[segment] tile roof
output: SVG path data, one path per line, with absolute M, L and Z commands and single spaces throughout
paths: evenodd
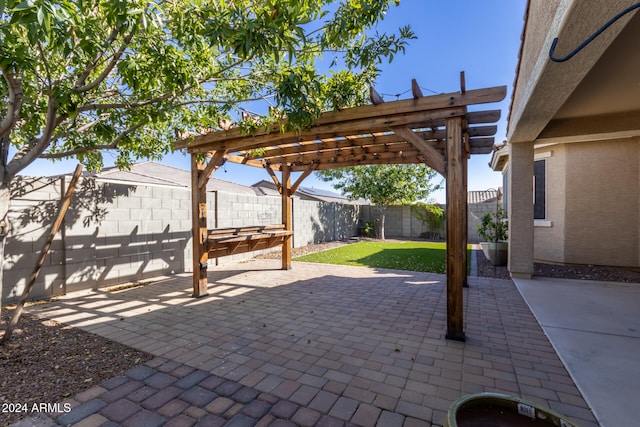
M 498 190 L 492 189 L 480 191 L 468 191 L 468 204 L 476 204 L 483 203 L 496 202 L 496 198 L 499 200 L 502 196 L 502 189 L 501 186 Z
M 133 164 L 129 170 L 121 170 L 116 167 L 104 168 L 100 173 L 94 174 L 87 174 L 84 176 L 92 176 L 96 178 L 106 179 L 118 181 L 162 185 L 191 188 L 191 175 L 190 171 L 154 162 L 145 162 Z M 207 185 L 207 191 L 219 191 L 228 193 L 239 194 L 256 195 L 255 191 L 250 187 L 235 183 L 214 178 L 211 178 Z

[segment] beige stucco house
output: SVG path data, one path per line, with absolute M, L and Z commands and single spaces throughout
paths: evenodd
M 522 43 L 510 111 L 506 146 L 496 149 L 491 162 L 492 169 L 503 171 L 510 228 L 509 269 L 513 277 L 530 277 L 533 273 L 533 261 L 640 267 L 640 62 L 640 16 L 635 9 L 615 22 L 573 57 L 563 62 L 555 62 L 550 59 L 550 48 L 554 39 L 559 38 L 553 57 L 558 58 L 566 56 L 613 17 L 636 3 L 630 0 L 528 0 Z

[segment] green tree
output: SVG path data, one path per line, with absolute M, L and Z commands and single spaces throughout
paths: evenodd
M 385 232 L 384 227 L 386 208 L 392 205 L 410 204 L 418 200 L 425 199 L 434 191 L 440 188 L 440 183 L 436 184 L 432 182 L 438 173 L 424 164 L 410 165 L 380 165 L 356 166 L 332 170 L 320 171 L 316 174 L 325 181 L 333 181 L 334 188 L 340 190 L 351 199 L 365 199 L 380 207 L 380 217 L 379 238 L 385 239 Z
M 5 239 L 9 229 L 6 219 L 10 201 L 9 187 L 14 177 L 37 158 L 56 159 L 75 157 L 90 170 L 100 170 L 104 151 L 115 153 L 117 166 L 125 167 L 138 158 L 158 159 L 171 150 L 176 134 L 213 128 L 252 108 L 255 102 L 270 104 L 278 114 L 242 124 L 248 131 L 262 122 L 273 122 L 286 113 L 291 127 L 308 125 L 322 110 L 363 102 L 366 89 L 378 75 L 377 65 L 404 50 L 408 39 L 414 37 L 409 27 L 400 28 L 397 34 L 376 34 L 375 27 L 391 6 L 392 0 L 25 0 L 0 0 L 0 170 L 0 237 Z

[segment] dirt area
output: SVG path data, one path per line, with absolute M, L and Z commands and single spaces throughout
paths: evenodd
M 35 403 L 60 403 L 65 399 L 121 373 L 134 366 L 149 360 L 151 356 L 92 334 L 48 320 L 41 320 L 24 315 L 11 341 L 0 350 L 0 403 L 18 403 L 31 405 Z M 608 280 L 640 283 L 640 269 L 634 269 L 588 266 L 564 266 L 535 263 L 535 274 L 540 276 L 594 280 Z M 495 267 L 477 250 L 478 272 L 479 276 L 510 279 L 506 267 Z M 294 257 L 349 244 L 357 240 L 324 243 L 293 249 Z M 0 427 L 25 417 L 25 414 L 0 412 Z M 1 316 L 7 322 L 13 310 L 4 308 Z M 274 252 L 261 257 L 275 259 L 280 258 L 280 252 Z
M 640 268 L 630 268 L 587 265 L 561 265 L 542 263 L 534 263 L 534 276 L 584 280 L 609 281 L 631 283 L 640 283 Z M 509 279 L 510 277 L 506 267 L 494 267 L 485 257 L 481 250 L 477 251 L 478 271 L 478 275 L 484 277 L 493 277 L 503 279 Z
M 328 242 L 320 243 L 292 249 L 292 256 L 293 258 L 338 247 L 350 244 L 359 241 L 359 239 L 352 239 L 350 240 L 345 240 Z M 281 251 L 277 250 L 257 257 L 255 258 L 262 259 L 281 259 Z
M 120 374 L 132 367 L 149 360 L 151 356 L 93 334 L 48 320 L 41 320 L 27 315 L 23 315 L 9 342 L 0 347 L 0 426 L 5 426 L 20 419 L 30 416 L 34 403 L 60 403 L 79 392 Z M 11 309 L 2 308 L 2 318 L 7 323 L 14 312 Z M 27 409 L 27 414 L 15 412 L 16 407 L 8 404 L 20 404 L 22 409 Z M 4 334 L 0 330 L 0 337 Z

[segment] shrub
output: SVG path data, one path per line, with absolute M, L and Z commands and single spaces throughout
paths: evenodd
M 508 221 L 504 213 L 502 206 L 498 206 L 496 212 L 494 213 L 487 212 L 483 217 L 481 223 L 477 228 L 478 233 L 486 242 L 504 241 L 508 239 Z

